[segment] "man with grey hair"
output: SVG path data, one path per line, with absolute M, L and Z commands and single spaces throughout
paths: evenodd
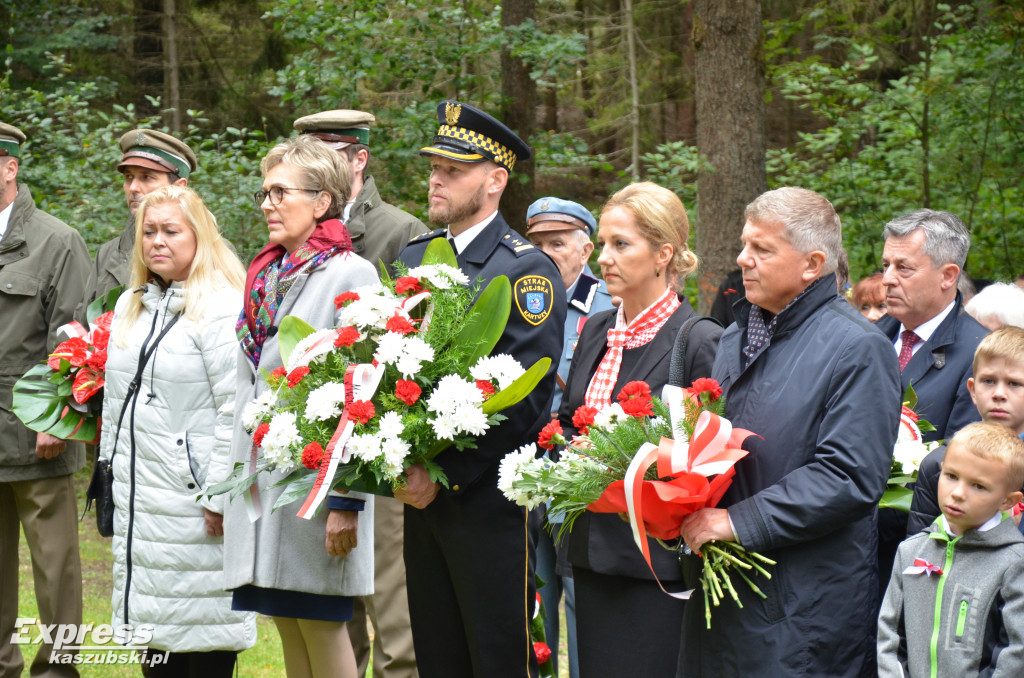
M 891 220 L 884 228 L 883 273 L 888 313 L 875 324 L 890 340 L 899 358 L 903 390 L 912 384 L 918 398 L 917 414 L 929 421 L 937 430 L 923 435 L 926 441 L 948 439 L 965 425 L 979 420 L 979 414 L 971 399 L 966 383 L 971 374 L 974 351 L 988 330 L 963 311 L 962 298 L 957 289 L 957 282 L 970 246 L 969 232 L 959 218 L 949 212 L 921 209 Z
M 680 534 L 694 553 L 711 540 L 732 540 L 776 560 L 771 579 L 756 578 L 765 599 L 734 578 L 742 609 L 728 600 L 714 609 L 711 629 L 707 629 L 704 598 L 695 594 L 686 605 L 677 675 L 681 678 L 768 675 L 858 678 L 874 674 L 877 591 L 874 509 L 886 486 L 900 409 L 899 370 L 889 342 L 837 293 L 836 271 L 841 249 L 841 224 L 832 206 L 821 194 L 791 186 L 764 193 L 747 207 L 739 264 L 747 299 L 736 304 L 736 321 L 722 335 L 712 375 L 722 387 L 726 401 L 725 414 L 732 424 L 755 432 L 742 445 L 750 454 L 736 466 L 736 476 L 716 508 L 701 509 L 684 519 Z M 692 582 L 701 569 L 697 557 L 687 556 L 682 566 Z

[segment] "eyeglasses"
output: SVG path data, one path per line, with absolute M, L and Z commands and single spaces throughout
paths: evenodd
M 280 204 L 284 196 L 286 191 L 304 191 L 314 193 L 320 193 L 321 191 L 317 189 L 297 188 L 275 186 L 267 190 L 260 190 L 254 193 L 253 195 L 257 208 L 261 207 L 265 199 L 269 197 L 271 204 L 275 206 Z

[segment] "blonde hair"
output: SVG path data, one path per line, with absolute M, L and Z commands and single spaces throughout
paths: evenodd
M 331 204 L 323 216 L 323 220 L 340 217 L 351 194 L 351 167 L 341 154 L 329 148 L 321 141 L 311 135 L 299 135 L 283 142 L 272 148 L 262 160 L 260 165 L 261 171 L 264 176 L 274 167 L 283 163 L 294 167 L 299 171 L 303 185 L 293 187 L 325 192 L 331 197 Z
M 652 182 L 638 182 L 626 186 L 612 195 L 603 207 L 602 213 L 618 206 L 632 215 L 642 236 L 655 251 L 666 243 L 673 248 L 673 256 L 667 266 L 668 281 L 677 275 L 680 281 L 698 269 L 700 263 L 697 255 L 688 248 L 689 220 L 683 203 L 675 193 Z
M 996 423 L 976 422 L 963 428 L 954 435 L 947 450 L 954 444 L 960 445 L 967 451 L 982 459 L 995 461 L 1006 466 L 1006 475 L 1012 491 L 1019 491 L 1024 485 L 1024 441 L 1012 430 Z
M 999 359 L 1003 359 L 1009 362 L 1024 364 L 1024 329 L 1011 326 L 1007 326 L 994 331 L 984 337 L 977 347 L 974 357 L 972 367 L 973 373 L 977 373 L 982 363 Z
M 196 240 L 196 250 L 187 276 L 182 285 L 184 293 L 184 311 L 188 319 L 201 327 L 207 314 L 209 299 L 212 293 L 227 287 L 242 291 L 245 280 L 245 269 L 235 253 L 220 235 L 216 219 L 195 191 L 185 186 L 168 185 L 145 196 L 136 213 L 135 224 L 135 243 L 130 267 L 129 288 L 133 290 L 155 280 L 156 276 L 146 266 L 142 248 L 145 215 L 148 209 L 163 204 L 173 204 L 179 208 L 186 224 L 192 229 Z M 138 319 L 142 310 L 142 294 L 132 294 L 124 311 L 112 332 L 115 343 L 124 347 L 128 331 Z

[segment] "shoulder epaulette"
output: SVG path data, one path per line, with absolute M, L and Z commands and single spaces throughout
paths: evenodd
M 418 235 L 410 239 L 407 243 L 407 245 L 431 240 L 437 237 L 443 237 L 447 230 L 442 228 L 427 233 Z
M 513 252 L 517 257 L 522 255 L 526 252 L 536 249 L 534 245 L 527 240 L 515 234 L 507 234 L 501 239 L 501 243 Z

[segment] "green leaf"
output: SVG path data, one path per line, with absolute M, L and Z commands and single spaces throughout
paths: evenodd
M 476 346 L 466 359 L 468 365 L 473 365 L 482 357 L 489 355 L 505 330 L 511 307 L 511 284 L 506 276 L 502 275 L 492 279 L 467 314 L 465 322 L 455 341 L 459 345 Z
M 429 242 L 425 250 L 422 260 L 422 265 L 431 265 L 444 264 L 458 269 L 458 265 L 455 253 L 447 239 L 448 238 L 436 237 Z
M 279 347 L 283 365 L 288 365 L 290 354 L 299 341 L 316 331 L 310 324 L 295 316 L 287 316 L 281 320 L 278 335 Z
M 483 412 L 488 415 L 502 410 L 514 405 L 531 393 L 547 372 L 551 364 L 551 358 L 543 357 L 506 388 L 497 393 L 483 404 Z
M 96 318 L 106 312 L 114 309 L 116 305 L 116 301 L 124 290 L 124 285 L 116 287 L 108 292 L 103 296 L 99 297 L 91 302 L 87 308 L 86 317 L 90 327 Z
M 903 397 L 903 404 L 913 411 L 917 408 L 918 398 L 914 389 L 912 383 L 908 385 Z
M 879 508 L 893 508 L 905 512 L 909 512 L 913 495 L 913 491 L 905 487 L 897 486 L 895 487 L 888 487 L 885 491 L 879 503 Z

